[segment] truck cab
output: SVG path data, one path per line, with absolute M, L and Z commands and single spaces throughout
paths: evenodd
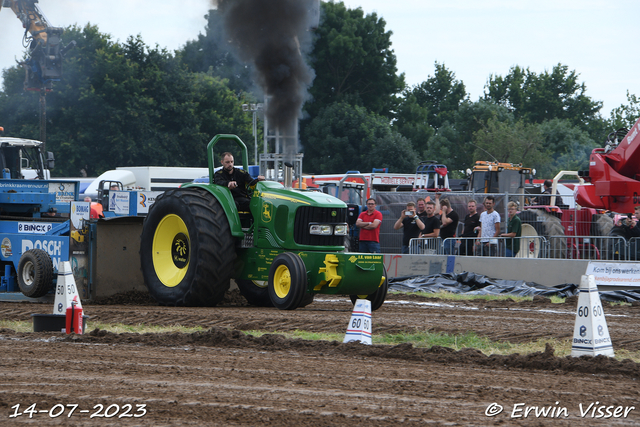
M 521 164 L 501 163 L 497 162 L 477 161 L 472 170 L 468 170 L 469 180 L 469 191 L 477 193 L 509 193 L 514 194 L 523 192 L 526 185 L 526 179 L 534 174 L 531 168 L 524 168 Z
M 46 162 L 41 150 L 42 148 L 42 142 L 34 140 L 8 137 L 0 137 L 0 171 L 2 171 L 2 178 L 7 179 L 50 179 L 50 171 L 54 166 L 54 157 L 52 152 L 47 153 Z

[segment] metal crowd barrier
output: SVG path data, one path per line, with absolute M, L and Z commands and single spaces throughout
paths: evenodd
M 442 239 L 438 237 L 439 238 L 418 238 L 410 239 L 409 246 L 409 254 L 428 254 L 433 255 L 438 254 L 442 254 Z
M 635 238 L 631 238 L 628 244 L 628 258 L 626 259 L 633 261 L 640 261 L 640 238 L 634 237 Z
M 520 249 L 516 255 L 519 258 L 547 258 L 547 242 L 545 238 L 541 236 L 525 236 L 518 238 L 511 238 L 503 237 L 491 239 L 491 244 L 488 246 L 482 243 L 479 238 L 449 238 L 445 239 L 437 238 L 419 238 L 411 239 L 409 243 L 409 254 L 415 254 L 449 255 L 474 256 L 493 256 L 502 257 L 506 256 L 506 241 L 519 239 L 520 243 Z
M 632 260 L 631 253 L 635 253 L 635 241 L 633 251 L 630 247 L 632 242 L 627 242 L 622 236 L 572 236 L 561 235 L 557 236 L 549 236 L 550 245 L 549 252 L 549 258 L 601 260 Z
M 476 256 L 489 256 L 502 257 L 506 256 L 506 241 L 520 239 L 520 248 L 515 257 L 520 258 L 544 258 L 569 259 L 640 261 L 640 238 L 632 238 L 629 242 L 620 236 L 577 236 L 555 235 L 545 237 L 541 236 L 524 236 L 517 238 L 492 238 L 488 246 L 475 237 L 467 238 L 419 238 L 411 239 L 409 243 L 409 254 L 418 254 Z

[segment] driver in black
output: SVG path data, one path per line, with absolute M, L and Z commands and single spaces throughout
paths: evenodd
M 249 173 L 241 169 L 234 167 L 234 156 L 230 153 L 225 151 L 221 156 L 222 169 L 218 170 L 214 175 L 214 183 L 218 185 L 224 186 L 229 188 L 233 196 L 239 212 L 248 212 L 250 199 L 247 191 L 247 187 L 265 179 L 265 176 L 259 176 L 253 180 Z

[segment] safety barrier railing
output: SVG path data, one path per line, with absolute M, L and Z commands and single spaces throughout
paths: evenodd
M 555 235 L 548 236 L 549 252 L 549 258 L 572 259 L 603 260 L 631 260 L 631 251 L 630 247 L 631 243 L 626 241 L 622 236 L 576 236 Z M 637 245 L 634 242 L 634 252 Z
M 640 261 L 640 238 L 634 237 L 629 240 L 627 248 L 628 248 L 627 253 L 627 259 L 631 261 Z
M 447 240 L 455 241 L 455 250 L 452 254 L 463 256 L 488 256 L 503 257 L 507 256 L 507 245 L 511 248 L 512 254 L 517 242 L 519 249 L 515 255 L 518 258 L 547 258 L 547 240 L 542 236 L 523 236 L 518 238 L 504 237 L 492 238 L 487 241 L 483 242 L 481 238 L 472 237 L 464 238 L 460 237 L 456 238 L 446 239 L 443 245 L 447 244 Z
M 522 258 L 545 258 L 548 256 L 547 249 L 547 242 L 545 238 L 541 236 L 525 236 L 518 238 L 511 238 L 505 237 L 493 238 L 488 242 L 482 243 L 480 238 L 449 238 L 445 239 L 437 238 L 419 238 L 411 239 L 409 243 L 409 254 L 449 255 L 472 256 L 488 256 L 503 257 L 507 256 L 507 242 L 512 249 L 516 241 L 519 241 L 519 250 L 515 257 Z
M 416 238 L 410 239 L 409 246 L 409 254 L 428 254 L 433 255 L 442 253 L 442 247 L 441 249 L 442 242 L 442 238 Z

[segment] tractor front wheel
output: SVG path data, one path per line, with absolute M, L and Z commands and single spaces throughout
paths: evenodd
M 306 293 L 307 281 L 306 267 L 299 255 L 288 252 L 284 252 L 275 257 L 271 266 L 269 274 L 268 290 L 271 301 L 276 308 L 283 310 L 294 310 L 300 306 Z

